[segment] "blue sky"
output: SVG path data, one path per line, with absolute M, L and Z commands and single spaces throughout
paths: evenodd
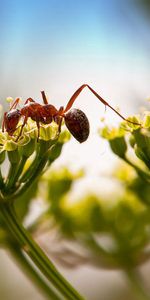
M 110 56 L 122 54 L 129 54 L 130 49 L 135 49 L 136 43 L 138 43 L 138 36 L 136 36 L 141 30 L 141 25 L 144 26 L 142 21 L 139 25 L 139 20 L 135 10 L 129 5 L 127 0 L 125 5 L 121 5 L 121 1 L 112 0 L 108 1 L 97 0 L 91 1 L 72 1 L 67 0 L 61 1 L 52 0 L 34 1 L 5 0 L 7 1 L 1 1 L 1 35 L 3 43 L 3 50 L 6 55 L 14 55 L 18 51 L 20 55 L 27 54 L 35 52 L 35 55 L 45 55 L 50 59 L 50 55 L 62 55 L 71 56 L 75 55 L 79 56 L 86 55 L 103 55 Z
M 44 89 L 49 97 L 49 101 L 57 107 L 61 105 L 66 105 L 67 101 L 76 89 L 83 83 L 89 83 L 105 99 L 113 106 L 120 106 L 120 110 L 125 116 L 137 112 L 140 103 L 145 104 L 144 99 L 150 96 L 149 84 L 150 80 L 149 41 L 149 24 L 140 11 L 133 5 L 131 0 L 104 0 L 75 0 L 64 0 L 60 1 L 52 0 L 0 0 L 0 58 L 1 102 L 8 96 L 16 97 L 20 96 L 24 99 L 31 97 L 37 100 L 40 98 L 40 91 Z M 83 164 L 93 167 L 93 156 L 102 166 L 101 153 L 106 150 L 102 147 L 102 142 L 97 136 L 97 129 L 100 125 L 100 118 L 104 113 L 104 108 L 88 91 L 84 91 L 76 105 L 88 115 L 91 125 L 91 134 L 87 144 L 79 145 L 73 140 L 69 147 L 70 159 L 67 151 L 64 155 L 64 161 L 76 162 L 76 166 Z M 118 117 L 108 110 L 107 115 L 108 120 L 118 120 Z M 107 162 L 108 158 L 107 153 L 103 160 Z M 88 153 L 93 153 L 92 158 Z
M 24 97 L 33 96 L 38 97 L 40 89 L 45 89 L 52 95 L 65 97 L 83 82 L 87 82 L 105 91 L 107 87 L 110 91 L 107 96 L 113 95 L 115 88 L 114 78 L 119 78 L 119 86 L 124 85 L 133 85 L 133 78 L 136 86 L 135 73 L 139 72 L 137 80 L 141 80 L 140 73 L 145 81 L 148 80 L 149 61 L 147 47 L 149 48 L 149 28 L 145 19 L 141 16 L 139 11 L 130 3 L 133 1 L 103 0 L 75 0 L 77 1 L 67 0 L 60 1 L 54 0 L 46 0 L 40 1 L 30 0 L 2 0 L 0 3 L 0 39 L 1 43 L 0 54 L 0 64 L 1 92 L 4 98 L 9 94 L 13 96 L 20 95 Z

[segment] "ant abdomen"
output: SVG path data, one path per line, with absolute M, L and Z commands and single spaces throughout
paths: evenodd
M 65 123 L 67 127 L 70 132 L 75 138 L 75 139 L 81 143 L 87 140 L 87 139 L 89 135 L 90 127 L 89 122 L 84 112 L 78 109 L 71 109 L 64 115 L 65 121 Z

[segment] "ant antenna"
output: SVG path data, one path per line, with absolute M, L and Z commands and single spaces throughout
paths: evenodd
M 41 91 L 42 96 L 44 104 L 47 105 L 48 103 L 48 101 L 44 91 Z
M 107 102 L 95 91 L 88 85 L 86 84 L 84 84 L 78 88 L 72 96 L 69 101 L 64 111 L 65 112 L 67 112 L 72 106 L 76 99 L 84 88 L 87 87 L 88 87 L 88 88 L 100 101 L 101 102 L 105 105 L 105 109 L 107 105 L 111 110 L 112 110 L 124 120 L 130 123 L 137 125 L 142 125 L 136 122 L 133 122 L 127 119 L 123 116 Z

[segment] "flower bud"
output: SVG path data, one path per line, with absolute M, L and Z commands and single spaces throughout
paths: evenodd
M 41 124 L 40 129 L 40 139 L 45 141 L 54 140 L 58 138 L 58 124 L 57 124 L 54 122 L 53 122 L 49 125 L 50 124 L 42 126 Z
M 143 127 L 145 128 L 149 128 L 150 126 L 150 113 L 149 112 L 145 114 L 143 122 Z
M 65 130 L 61 132 L 57 142 L 51 149 L 49 158 L 49 162 L 50 164 L 57 159 L 60 155 L 62 150 L 63 144 L 70 140 L 71 134 L 66 130 Z
M 63 130 L 60 134 L 58 141 L 58 142 L 63 144 L 69 141 L 71 137 L 71 135 L 68 130 Z
M 62 150 L 63 144 L 58 142 L 51 148 L 50 154 L 48 159 L 49 161 L 49 163 L 51 163 L 57 159 L 60 155 Z
M 22 145 L 19 146 L 19 151 L 20 155 L 22 155 L 26 157 L 27 157 L 31 156 L 35 149 L 36 140 L 34 139 L 27 138 L 28 142 L 26 144 Z
M 110 127 L 107 126 L 103 127 L 103 128 L 99 130 L 99 134 L 102 135 L 100 136 L 108 140 L 110 140 L 124 136 L 126 133 L 126 132 L 122 126 L 118 128 L 114 127 Z
M 10 139 L 6 140 L 6 141 L 3 148 L 7 151 L 10 152 L 15 151 L 16 150 L 18 146 L 17 143 L 12 140 L 8 140 Z
M 135 137 L 131 134 L 129 138 L 129 142 L 131 147 L 134 148 L 135 144 L 136 144 Z
M 1 150 L 0 153 L 0 164 L 2 164 L 5 159 L 5 151 Z
M 8 153 L 8 158 L 11 163 L 14 164 L 18 163 L 20 159 L 20 157 L 18 149 L 17 149 L 13 151 L 8 151 L 7 155 Z
M 123 158 L 125 157 L 125 154 L 127 150 L 127 145 L 124 136 L 126 132 L 123 127 L 116 128 L 114 127 L 110 128 L 107 126 L 106 126 L 100 131 L 100 135 L 104 138 L 108 140 L 111 148 L 114 153 L 120 157 Z
M 135 138 L 135 139 L 137 145 L 145 155 L 148 158 L 146 159 L 150 159 L 150 134 L 148 130 L 146 129 L 140 129 L 142 130 L 137 130 L 133 132 L 133 134 Z
M 122 136 L 123 137 L 119 137 L 109 140 L 109 142 L 110 146 L 113 152 L 121 158 L 124 158 L 127 150 L 127 145 L 124 137 Z
M 134 149 L 135 149 L 135 153 L 138 158 L 143 161 L 146 165 L 150 166 L 150 162 L 149 159 L 146 154 L 141 148 L 136 145 Z
M 139 117 L 140 116 L 133 115 L 135 116 L 132 116 L 128 117 L 125 121 L 121 122 L 123 123 L 125 127 L 129 129 L 130 128 L 132 130 L 136 130 L 141 127 L 141 123 L 142 123 Z

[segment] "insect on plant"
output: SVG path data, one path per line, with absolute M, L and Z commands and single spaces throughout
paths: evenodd
M 38 103 L 31 98 L 28 98 L 21 109 L 16 109 L 19 102 L 19 98 L 17 98 L 11 106 L 9 111 L 4 113 L 3 121 L 2 126 L 2 131 L 6 130 L 11 137 L 18 127 L 17 127 L 20 120 L 23 116 L 23 122 L 18 136 L 16 141 L 21 137 L 23 129 L 27 122 L 28 118 L 30 118 L 35 121 L 37 126 L 38 132 L 38 138 L 39 140 L 40 128 L 40 123 L 45 124 L 49 124 L 54 120 L 58 125 L 59 133 L 61 130 L 61 126 L 63 118 L 66 125 L 71 134 L 75 137 L 75 139 L 81 143 L 87 140 L 89 134 L 90 128 L 88 119 L 83 111 L 75 108 L 71 109 L 75 101 L 83 89 L 86 87 L 107 107 L 107 106 L 111 109 L 117 114 L 124 120 L 133 124 L 140 125 L 140 124 L 130 121 L 125 118 L 107 102 L 88 85 L 84 84 L 78 88 L 74 93 L 68 102 L 65 109 L 62 105 L 58 110 L 51 104 L 49 104 L 44 91 L 41 92 L 44 105 Z

